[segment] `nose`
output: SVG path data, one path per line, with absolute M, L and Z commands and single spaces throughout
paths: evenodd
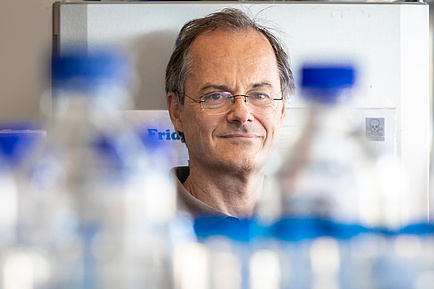
M 248 101 L 245 96 L 241 95 L 238 95 L 234 97 L 234 102 L 231 109 L 228 114 L 228 120 L 231 122 L 239 122 L 240 124 L 244 124 L 248 122 L 253 121 L 254 117 L 251 113 L 246 101 Z

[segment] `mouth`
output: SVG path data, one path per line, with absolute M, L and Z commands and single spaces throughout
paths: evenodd
M 248 140 L 249 139 L 253 140 L 254 139 L 258 139 L 262 137 L 258 136 L 260 135 L 254 134 L 237 133 L 233 134 L 221 135 L 220 138 L 229 139 L 244 139 Z

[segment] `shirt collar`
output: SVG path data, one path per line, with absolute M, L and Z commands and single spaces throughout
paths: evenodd
M 178 206 L 179 210 L 185 211 L 192 215 L 195 219 L 199 219 L 207 220 L 206 223 L 210 225 L 219 222 L 224 219 L 229 218 L 236 218 L 229 216 L 218 210 L 210 206 L 199 200 L 193 196 L 184 188 L 183 184 L 189 175 L 190 172 L 189 167 L 176 167 L 171 170 L 171 173 L 175 180 L 178 200 Z

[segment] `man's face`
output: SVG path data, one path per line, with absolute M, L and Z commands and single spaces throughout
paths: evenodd
M 184 132 L 187 146 L 189 150 L 190 166 L 208 170 L 218 169 L 230 172 L 245 172 L 264 169 L 277 140 L 279 130 L 283 123 L 285 114 L 285 106 L 284 101 L 279 101 L 276 110 L 268 113 L 255 113 L 249 110 L 242 97 L 237 97 L 230 111 L 219 115 L 210 115 L 202 109 L 200 104 L 194 102 L 186 97 L 183 105 L 176 106 L 178 111 L 174 123 L 177 130 Z M 199 99 L 207 93 L 219 91 L 227 91 L 234 95 L 243 94 L 263 89 L 274 91 L 274 98 L 281 98 L 280 85 L 277 63 L 271 46 L 265 37 L 257 31 L 251 29 L 243 32 L 231 32 L 220 30 L 213 31 L 199 36 L 191 45 L 192 70 L 185 83 L 185 94 L 195 99 Z

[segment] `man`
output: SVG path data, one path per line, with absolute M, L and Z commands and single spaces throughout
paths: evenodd
M 225 9 L 220 12 L 188 22 L 181 30 L 177 39 L 176 46 L 166 70 L 166 82 L 167 104 L 172 123 L 186 145 L 189 153 L 189 167 L 174 168 L 178 186 L 178 196 L 182 209 L 197 217 L 211 217 L 215 223 L 251 217 L 262 193 L 266 165 L 276 144 L 279 131 L 284 122 L 287 96 L 294 92 L 294 83 L 288 60 L 288 56 L 276 38 L 266 29 L 256 23 L 240 10 L 234 9 Z

